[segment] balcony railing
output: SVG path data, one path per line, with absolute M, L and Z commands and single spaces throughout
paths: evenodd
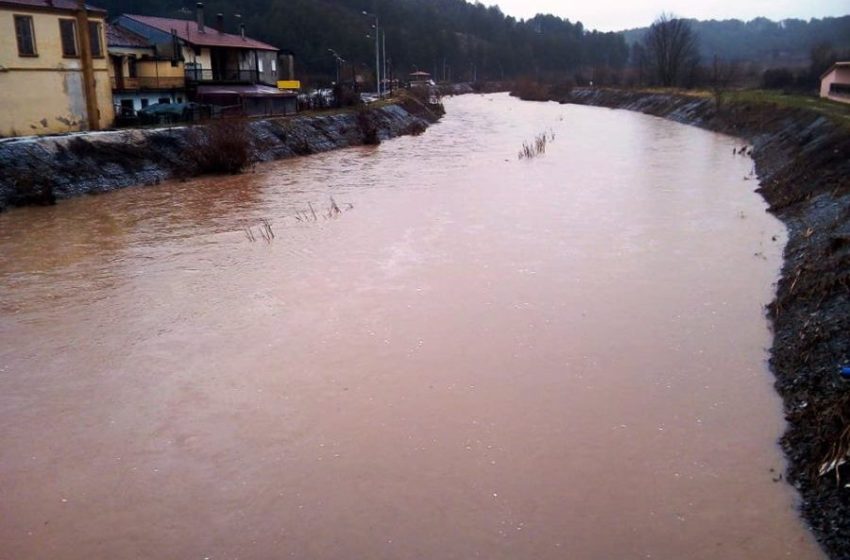
M 143 77 L 131 78 L 125 77 L 119 81 L 115 78 L 111 78 L 112 90 L 131 91 L 161 89 L 181 89 L 185 87 L 185 77 L 154 77 Z
M 125 77 L 121 79 L 117 79 L 114 77 L 110 78 L 112 90 L 126 90 L 131 91 L 140 89 L 139 88 L 138 78 L 131 78 Z
M 187 68 L 185 71 L 186 82 L 238 82 L 257 83 L 259 80 L 259 73 L 255 70 L 245 70 L 236 68 L 230 69 L 215 70 L 211 69 L 191 69 Z

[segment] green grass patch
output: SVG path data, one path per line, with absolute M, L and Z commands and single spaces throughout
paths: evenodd
M 846 127 L 850 127 L 850 104 L 845 104 L 834 101 L 813 96 L 796 94 L 786 94 L 780 91 L 768 90 L 744 90 L 730 92 L 727 99 L 731 102 L 762 104 L 769 104 L 781 108 L 798 109 L 817 112 Z

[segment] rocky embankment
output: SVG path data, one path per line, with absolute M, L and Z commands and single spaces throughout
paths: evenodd
M 207 144 L 204 126 L 134 129 L 44 137 L 13 138 L 0 141 L 0 210 L 16 205 L 43 204 L 78 195 L 105 192 L 129 186 L 155 184 L 170 178 L 187 177 L 204 173 L 198 164 L 197 151 Z M 245 140 L 252 163 L 322 152 L 355 145 L 372 144 L 401 135 L 421 133 L 441 116 L 441 107 L 426 106 L 410 96 L 397 102 L 375 107 L 331 114 L 245 121 L 237 131 Z
M 850 444 L 850 381 L 841 377 L 841 367 L 850 364 L 850 122 L 832 120 L 813 110 L 770 103 L 740 100 L 731 95 L 718 108 L 714 98 L 662 93 L 577 88 L 556 101 L 638 111 L 744 138 L 750 145 L 760 183 L 759 191 L 769 204 L 769 210 L 785 223 L 790 234 L 775 300 L 767 308 L 775 330 L 770 363 L 777 379 L 776 386 L 783 399 L 788 428 L 781 441 L 789 461 L 787 478 L 802 494 L 802 513 L 831 558 L 850 558 L 850 464 L 844 464 Z

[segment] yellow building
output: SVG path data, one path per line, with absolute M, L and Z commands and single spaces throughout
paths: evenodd
M 73 0 L 0 0 L 0 136 L 11 136 L 54 133 L 111 127 L 114 117 L 104 30 L 106 11 L 89 6 L 84 10 Z

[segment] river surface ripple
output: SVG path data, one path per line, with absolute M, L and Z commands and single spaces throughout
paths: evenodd
M 786 233 L 753 191 L 752 160 L 731 154 L 739 140 L 647 116 L 588 107 L 525 103 L 500 95 L 449 98 L 447 118 L 418 137 L 259 166 L 251 173 L 132 189 L 0 214 L 0 558 L 393 559 L 683 559 L 821 558 L 820 552 L 796 515 L 794 492 L 777 478 L 785 466 L 776 442 L 785 424 L 765 361 L 770 335 L 762 307 L 771 299 Z M 544 130 L 554 137 L 543 157 L 519 162 L 517 150 Z M 264 241 L 262 220 L 268 220 L 275 239 Z

